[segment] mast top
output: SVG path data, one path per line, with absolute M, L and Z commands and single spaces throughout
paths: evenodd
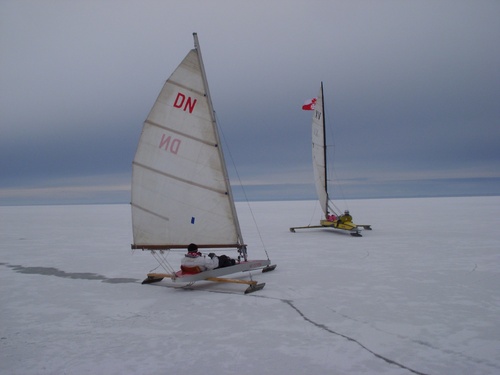
M 196 32 L 193 32 L 194 44 L 195 49 L 198 49 L 199 48 L 198 37 Z

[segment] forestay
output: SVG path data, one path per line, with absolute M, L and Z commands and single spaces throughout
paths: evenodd
M 240 247 L 243 243 L 222 152 L 200 52 L 196 48 L 190 51 L 166 82 L 144 124 L 133 164 L 132 187 L 132 216 L 134 248 L 154 249 L 169 248 L 186 248 L 188 244 L 194 242 L 200 247 Z

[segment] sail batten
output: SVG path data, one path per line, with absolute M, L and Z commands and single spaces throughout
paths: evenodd
M 170 220 L 168 218 L 168 217 L 163 216 L 156 212 L 154 212 L 138 205 L 133 203 L 131 204 L 134 208 L 155 216 L 166 221 Z
M 147 120 L 145 122 L 151 125 L 155 126 L 164 130 L 184 136 L 204 144 L 215 147 L 219 146 L 216 144 L 200 138 L 197 138 L 185 133 L 183 133 L 176 129 L 160 124 Z
M 147 169 L 155 173 L 160 174 L 165 177 L 169 178 L 174 179 L 180 182 L 194 186 L 196 186 L 202 189 L 209 190 L 216 192 L 222 195 L 226 195 L 228 191 L 222 190 L 217 190 L 209 186 L 198 184 L 192 181 L 186 180 L 174 175 L 170 175 L 162 172 L 158 170 L 153 169 L 145 165 L 143 165 L 139 163 L 133 163 L 133 165 Z
M 169 81 L 170 84 L 191 92 L 200 96 L 206 96 L 206 93 L 202 91 L 198 91 L 194 89 L 179 82 L 176 82 L 172 80 Z

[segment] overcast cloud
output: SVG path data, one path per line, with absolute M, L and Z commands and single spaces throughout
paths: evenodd
M 334 173 L 342 187 L 335 192 L 347 197 L 500 194 L 500 1 L 182 1 L 4 1 L 0 2 L 0 204 L 91 202 L 128 202 L 129 196 L 131 164 L 143 122 L 166 79 L 193 46 L 192 33 L 198 32 L 215 109 L 231 157 L 251 199 L 289 199 L 316 198 L 312 183 L 310 113 L 299 110 L 304 100 L 317 95 L 321 80 L 325 86 L 326 113 L 335 149 Z

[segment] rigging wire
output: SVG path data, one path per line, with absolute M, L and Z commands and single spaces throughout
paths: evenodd
M 315 221 L 316 210 L 318 206 L 317 201 L 313 201 L 314 203 L 312 214 L 310 218 L 310 220 L 308 226 L 311 226 L 313 221 L 314 219 Z
M 170 272 L 168 273 L 174 274 L 175 272 L 174 268 L 171 266 L 167 259 L 167 257 L 170 252 L 169 250 L 151 250 L 151 252 L 153 256 L 157 261 L 161 267 L 165 269 L 165 271 Z M 166 251 L 166 255 L 164 254 Z
M 233 157 L 224 133 L 218 119 L 216 112 L 214 110 L 214 115 L 216 119 L 216 123 L 220 126 L 218 128 L 222 137 L 224 144 L 225 150 L 227 150 L 227 155 L 228 155 L 235 172 L 239 185 L 243 193 L 246 203 L 248 207 L 259 237 L 261 243 L 268 260 L 270 259 L 265 245 L 259 228 L 256 221 L 255 217 L 247 196 L 246 191 L 243 185 Z

